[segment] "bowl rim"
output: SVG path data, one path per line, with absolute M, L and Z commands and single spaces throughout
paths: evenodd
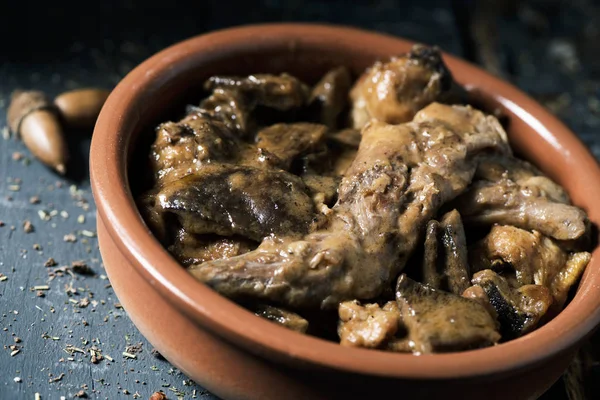
M 91 143 L 90 170 L 93 194 L 98 210 L 98 216 L 104 223 L 111 238 L 138 272 L 181 312 L 218 335 L 263 357 L 350 372 L 394 378 L 442 379 L 465 378 L 511 372 L 532 366 L 560 353 L 569 351 L 600 324 L 600 290 L 600 277 L 594 272 L 593 283 L 580 290 L 566 309 L 544 326 L 525 336 L 493 347 L 456 353 L 417 356 L 364 349 L 343 347 L 336 343 L 294 332 L 262 319 L 192 278 L 160 244 L 149 231 L 136 207 L 129 189 L 126 156 L 130 132 L 136 121 L 135 104 L 148 89 L 167 82 L 173 75 L 172 64 L 189 62 L 200 53 L 230 46 L 273 40 L 336 40 L 343 42 L 366 40 L 391 46 L 411 46 L 414 42 L 388 35 L 340 25 L 297 23 L 276 23 L 237 26 L 196 36 L 170 46 L 147 59 L 130 72 L 113 90 L 100 113 Z M 577 163 L 585 167 L 595 182 L 600 182 L 600 169 L 597 162 L 577 137 L 568 128 L 525 93 L 468 62 L 443 52 L 443 56 L 453 73 L 458 67 L 470 79 L 462 84 L 476 87 L 487 93 L 493 93 L 496 100 L 519 116 L 521 120 L 534 129 L 566 157 L 578 156 Z M 588 267 L 585 275 L 593 274 Z

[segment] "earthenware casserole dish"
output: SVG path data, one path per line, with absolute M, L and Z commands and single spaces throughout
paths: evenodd
M 170 113 L 190 101 L 198 101 L 198 89 L 206 78 L 215 74 L 290 73 L 312 83 L 332 66 L 345 65 L 357 74 L 377 59 L 408 51 L 412 43 L 401 39 L 348 28 L 314 25 L 279 24 L 235 28 L 199 36 L 175 45 L 148 59 L 126 76 L 111 94 L 100 115 L 94 133 L 91 152 L 91 171 L 93 192 L 98 208 L 98 232 L 102 256 L 114 290 L 136 326 L 166 358 L 207 389 L 224 398 L 267 399 L 364 398 L 382 397 L 386 393 L 405 398 L 469 398 L 528 399 L 538 397 L 558 379 L 585 338 L 590 335 L 600 321 L 600 258 L 596 250 L 573 299 L 563 312 L 545 326 L 521 338 L 491 348 L 457 353 L 417 356 L 351 348 L 293 332 L 257 317 L 192 278 L 154 238 L 135 207 L 130 188 L 137 176 L 127 174 L 137 151 L 148 152 L 141 144 L 157 123 L 169 118 Z M 566 188 L 575 204 L 585 209 L 593 223 L 600 223 L 600 170 L 595 160 L 573 133 L 541 106 L 516 88 L 455 57 L 443 55 L 457 82 L 475 91 L 488 103 L 498 106 L 510 119 L 509 136 L 514 148 Z

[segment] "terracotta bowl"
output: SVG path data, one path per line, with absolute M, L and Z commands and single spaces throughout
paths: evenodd
M 538 397 L 558 379 L 585 338 L 590 335 L 600 321 L 600 260 L 596 250 L 574 297 L 566 309 L 546 325 L 526 336 L 491 348 L 450 354 L 416 356 L 342 347 L 337 344 L 293 332 L 257 317 L 194 279 L 169 254 L 152 235 L 136 209 L 130 187 L 139 181 L 138 175 L 127 173 L 134 165 L 134 151 L 148 151 L 143 143 L 151 138 L 153 125 L 169 118 L 188 101 L 198 101 L 200 84 L 212 74 L 290 73 L 311 82 L 332 66 L 347 65 L 357 74 L 376 60 L 410 50 L 411 41 L 349 28 L 316 25 L 280 24 L 234 28 L 199 36 L 172 46 L 150 58 L 127 75 L 111 94 L 101 113 L 94 132 L 91 153 L 92 188 L 98 209 L 98 231 L 102 256 L 115 292 L 138 329 L 167 359 L 197 382 L 219 396 L 231 399 L 302 399 L 363 398 L 395 393 L 404 398 L 529 399 Z M 499 107 L 510 118 L 509 135 L 514 147 L 567 189 L 575 203 L 585 209 L 594 223 L 600 223 L 600 170 L 596 161 L 574 134 L 540 105 L 516 88 L 455 57 L 443 55 L 458 82 L 477 92 L 486 101 Z

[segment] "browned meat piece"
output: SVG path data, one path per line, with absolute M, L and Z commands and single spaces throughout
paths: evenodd
M 250 103 L 264 106 L 278 110 L 284 111 L 303 106 L 307 103 L 310 90 L 306 85 L 293 76 L 284 73 L 280 75 L 262 74 L 251 75 L 246 77 L 228 76 L 214 76 L 208 79 L 205 83 L 205 89 L 212 91 L 218 88 L 236 90 L 245 95 Z
M 322 124 L 302 123 L 293 123 L 291 124 L 279 123 L 260 130 L 256 137 L 256 145 L 263 154 L 268 154 L 271 158 L 269 163 L 274 166 L 285 170 L 289 170 L 293 160 L 300 156 L 313 152 L 322 145 L 328 128 Z
M 179 179 L 196 171 L 208 162 L 223 161 L 235 156 L 239 148 L 235 139 L 225 125 L 219 121 L 215 121 L 195 115 L 186 117 L 179 123 L 167 122 L 160 125 L 157 130 L 157 137 L 151 148 L 151 161 L 154 172 L 159 185 Z
M 269 305 L 259 305 L 253 308 L 256 315 L 276 323 L 294 331 L 301 333 L 306 333 L 309 326 L 309 322 L 298 314 L 282 308 Z
M 173 244 L 168 247 L 169 250 L 182 265 L 187 266 L 192 264 L 236 256 L 252 250 L 257 247 L 257 243 L 241 237 L 219 237 L 215 235 L 196 235 L 189 233 L 184 229 L 179 229 L 175 237 Z
M 352 81 L 349 70 L 345 67 L 338 67 L 325 74 L 322 78 L 313 88 L 310 96 L 309 103 L 310 108 L 316 109 L 319 115 L 320 122 L 332 129 L 336 129 L 338 124 L 338 119 L 342 111 L 347 107 L 349 98 L 349 93 L 352 83 Z
M 562 309 L 567 299 L 569 290 L 579 280 L 592 257 L 589 252 L 579 252 L 570 254 L 565 265 L 563 267 L 553 279 L 550 285 L 551 292 L 554 299 L 554 303 L 558 309 Z
M 466 238 L 460 215 L 457 211 L 453 210 L 444 215 L 440 223 L 432 219 L 427 226 L 425 244 L 425 251 L 423 265 L 424 283 L 436 289 L 442 289 L 458 295 L 462 294 L 470 284 L 469 277 L 470 276 L 468 263 Z
M 394 57 L 386 63 L 377 62 L 362 75 L 351 90 L 353 127 L 360 129 L 373 119 L 392 124 L 397 124 L 410 121 L 419 110 L 431 103 L 439 100 L 442 95 L 451 89 L 453 80 L 450 72 L 445 65 L 438 49 L 417 44 L 409 53 L 398 57 Z
M 342 302 L 339 306 L 338 311 L 340 319 L 338 325 L 338 333 L 341 345 L 352 347 L 380 348 L 395 336 L 401 326 L 401 314 L 395 301 L 387 302 L 382 308 L 377 304 L 369 304 L 361 305 L 357 300 Z
M 545 286 L 551 290 L 556 306 L 560 308 L 566 299 L 566 295 L 571 285 L 579 278 L 591 256 L 588 252 L 574 253 L 570 254 L 557 245 L 553 240 L 536 231 L 531 232 L 512 226 L 495 225 L 487 236 L 473 247 L 470 253 L 472 266 L 474 271 L 489 269 L 498 271 L 507 270 L 514 270 L 519 286 L 533 284 Z M 556 291 L 552 288 L 556 279 L 557 283 Z M 557 277 L 565 275 L 565 279 Z
M 526 285 L 516 289 L 512 288 L 505 279 L 491 270 L 482 270 L 473 275 L 472 284 L 480 287 L 485 291 L 491 305 L 496 311 L 502 337 L 504 341 L 518 337 L 534 329 L 552 304 L 553 300 L 549 289 L 539 285 Z
M 250 239 L 260 241 L 271 234 L 290 235 L 307 233 L 314 218 L 313 202 L 306 193 L 306 188 L 299 177 L 280 170 L 271 170 L 240 165 L 222 164 L 206 165 L 195 173 L 165 185 L 157 195 L 158 205 L 162 211 L 177 215 L 182 226 L 190 233 L 197 234 L 240 235 Z
M 402 274 L 398 280 L 396 291 L 396 296 L 408 333 L 413 352 L 417 354 L 466 350 L 493 345 L 500 340 L 500 335 L 497 331 L 496 322 L 480 303 L 460 296 L 432 288 L 414 281 Z
M 164 218 L 163 214 L 156 206 L 156 194 L 154 189 L 141 195 L 136 199 L 136 203 L 141 214 L 145 222 L 154 235 L 163 245 L 167 246 L 170 240 L 169 233 L 169 227 Z
M 531 196 L 541 197 L 545 197 L 560 203 L 568 204 L 570 200 L 568 195 L 563 188 L 544 175 L 538 168 L 527 162 L 511 156 L 496 156 L 490 157 L 482 158 L 475 175 L 475 179 L 495 182 L 500 180 L 506 178 L 514 182 L 521 187 Z
M 543 176 L 530 165 L 510 157 L 494 157 L 486 160 L 479 166 L 476 175 L 480 180 L 474 182 L 470 189 L 454 202 L 463 217 L 465 224 L 486 225 L 497 223 L 511 225 L 530 230 L 537 230 L 546 235 L 559 240 L 571 240 L 580 238 L 586 233 L 589 223 L 585 212 L 579 208 L 568 204 L 568 197 L 563 189 L 547 178 Z
M 374 299 L 396 278 L 416 246 L 426 223 L 433 217 L 442 204 L 464 191 L 471 180 L 476 166 L 475 156 L 484 151 L 508 151 L 504 132 L 497 121 L 469 107 L 453 107 L 435 104 L 421 111 L 412 123 L 393 125 L 378 122 L 368 125 L 364 130 L 357 156 L 343 179 L 339 189 L 339 197 L 324 227 L 298 240 L 285 236 L 266 239 L 256 250 L 237 257 L 191 266 L 190 271 L 195 277 L 223 294 L 231 297 L 252 296 L 294 306 L 333 308 L 346 299 Z M 440 119 L 429 116 L 430 111 Z
M 200 114 L 221 121 L 233 132 L 237 132 L 242 135 L 249 131 L 251 123 L 250 118 L 251 108 L 247 101 L 241 93 L 235 90 L 220 88 L 215 88 L 210 95 L 201 102 L 199 107 L 188 107 L 188 114 Z

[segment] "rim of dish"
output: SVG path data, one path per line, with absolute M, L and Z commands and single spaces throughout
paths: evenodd
M 138 211 L 129 189 L 126 160 L 129 134 L 136 121 L 135 104 L 148 84 L 168 81 L 172 75 L 169 65 L 188 61 L 200 52 L 213 51 L 219 46 L 238 46 L 272 38 L 300 38 L 314 41 L 335 39 L 347 43 L 354 40 L 373 41 L 392 47 L 410 46 L 413 42 L 400 38 L 344 26 L 313 24 L 286 23 L 251 25 L 225 29 L 194 37 L 173 45 L 153 55 L 128 74 L 112 92 L 100 114 L 92 141 L 90 161 L 92 188 L 100 217 L 104 222 L 110 236 L 138 272 L 181 311 L 215 333 L 257 354 L 286 361 L 293 360 L 356 373 L 399 378 L 422 378 L 435 379 L 471 377 L 511 371 L 533 365 L 567 350 L 594 329 L 600 321 L 600 292 L 591 290 L 600 287 L 600 276 L 587 268 L 586 274 L 594 274 L 586 288 L 581 288 L 566 308 L 547 324 L 520 338 L 492 347 L 460 352 L 419 356 L 347 347 L 315 337 L 300 334 L 262 319 L 194 279 L 162 246 L 150 232 Z M 544 129 L 545 140 L 558 139 L 566 147 L 584 155 L 576 162 L 585 164 L 596 181 L 600 183 L 600 169 L 595 160 L 571 131 L 526 94 L 466 61 L 444 53 L 444 58 L 453 72 L 457 67 L 463 70 L 460 75 L 469 77 L 467 84 L 481 89 L 485 94 L 492 85 L 496 99 L 536 130 Z

